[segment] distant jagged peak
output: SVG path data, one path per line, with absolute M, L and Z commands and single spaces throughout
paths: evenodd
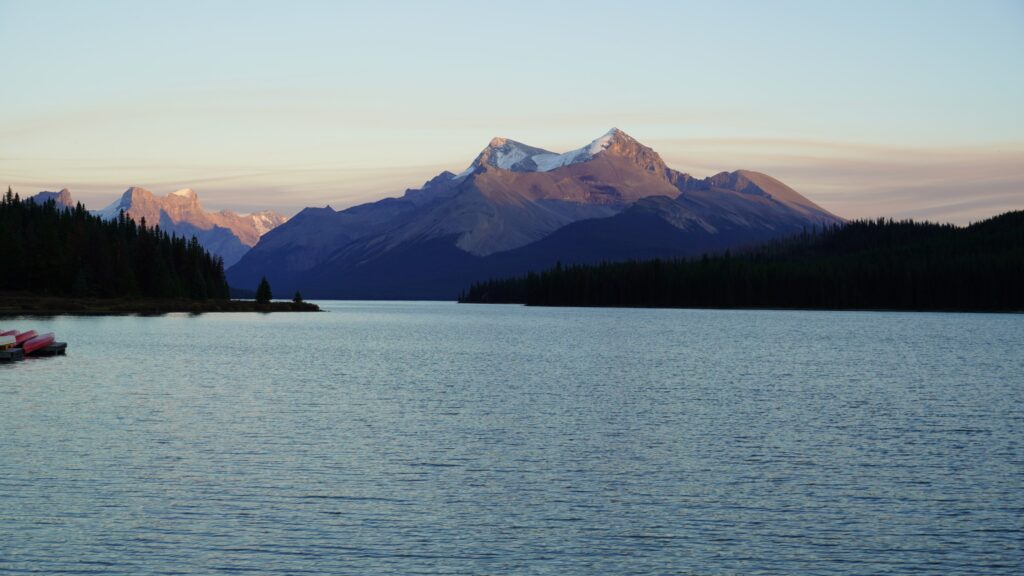
M 147 189 L 137 186 L 131 186 L 123 192 L 119 198 L 104 208 L 93 212 L 107 220 L 116 219 L 121 212 L 127 212 L 139 203 L 153 203 L 149 201 L 155 200 L 155 196 Z
M 150 190 L 139 186 L 130 186 L 122 195 L 122 200 L 130 200 L 138 198 L 151 198 L 155 196 Z
M 172 211 L 175 218 L 184 211 L 195 211 L 192 209 L 201 209 L 198 203 L 198 196 L 190 189 L 184 189 L 159 197 L 150 190 L 140 186 L 131 186 L 123 192 L 119 199 L 96 213 L 107 219 L 115 219 L 123 211 L 137 218 L 146 217 L 148 222 L 159 221 L 161 211 L 168 210 Z
M 193 200 L 197 199 L 197 195 L 195 191 L 191 188 L 183 188 L 172 192 L 168 194 L 168 197 L 173 197 L 184 198 L 188 199 Z
M 60 190 L 55 196 L 54 199 L 58 204 L 70 207 L 75 204 L 69 189 L 65 187 Z
M 41 204 L 52 199 L 58 206 L 69 208 L 73 208 L 75 203 L 68 188 L 62 188 L 59 192 L 47 191 L 42 191 L 28 198 L 30 202 Z
M 36 196 L 42 195 L 46 195 L 46 197 L 55 197 L 70 198 L 71 194 L 69 189 L 65 187 L 56 192 L 52 191 L 43 191 L 39 192 Z

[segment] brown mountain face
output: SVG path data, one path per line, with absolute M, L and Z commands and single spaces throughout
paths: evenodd
M 668 168 L 658 153 L 615 128 L 583 147 L 559 154 L 504 138 L 494 138 L 462 173 L 444 172 L 400 198 L 389 198 L 337 212 L 329 209 L 308 210 L 266 236 L 227 274 L 232 285 L 249 286 L 265 274 L 273 285 L 326 297 L 391 298 L 451 298 L 471 280 L 539 270 L 556 262 L 591 262 L 620 258 L 687 257 L 707 252 L 741 247 L 819 226 L 843 221 L 770 176 L 743 170 L 699 178 Z
M 243 216 L 231 211 L 209 212 L 202 207 L 198 195 L 191 189 L 182 189 L 160 197 L 143 188 L 133 186 L 123 193 L 120 199 L 97 213 L 106 218 L 116 218 L 121 211 L 137 222 L 144 220 L 148 226 L 158 225 L 166 231 L 186 236 L 195 235 L 204 247 L 223 258 L 226 266 L 232 265 L 250 248 L 258 243 L 261 236 L 287 221 L 286 217 L 269 210 Z
M 811 226 L 823 226 L 843 221 L 842 219 L 827 211 L 778 180 L 762 173 L 746 170 L 740 170 L 730 173 L 725 172 L 700 180 L 689 178 L 679 180 L 680 193 L 675 201 L 699 217 L 744 228 L 758 228 L 770 230 L 781 230 Z
M 424 239 L 458 235 L 458 247 L 478 257 L 519 247 L 534 241 L 565 225 L 580 219 L 609 216 L 641 198 L 654 195 L 678 196 L 679 190 L 669 181 L 664 163 L 658 154 L 618 129 L 614 129 L 589 146 L 563 154 L 557 154 L 501 138 L 493 139 L 461 177 L 454 177 L 449 185 L 454 187 L 450 200 L 437 206 L 423 218 L 380 241 L 390 247 L 419 237 Z
M 207 213 L 213 224 L 229 229 L 236 234 L 245 246 L 254 246 L 264 234 L 287 221 L 287 217 L 275 212 L 268 210 L 242 215 L 226 210 L 214 213 Z
M 209 212 L 203 209 L 197 194 L 191 189 L 183 189 L 158 197 L 148 190 L 138 187 L 132 187 L 125 192 L 119 201 L 100 212 L 104 215 L 114 217 L 121 210 L 138 223 L 144 218 L 148 225 L 160 224 L 165 226 L 167 221 L 173 224 L 187 224 L 200 230 L 209 230 L 215 227 L 227 228 L 246 246 L 254 246 L 262 235 L 287 221 L 287 217 L 272 211 L 263 211 L 245 215 L 240 215 L 231 211 Z
M 606 148 L 601 156 L 627 158 L 635 166 L 653 175 L 664 177 L 668 168 L 657 152 L 637 141 L 621 130 L 615 128 L 609 133 L 612 135 Z
M 496 201 L 503 201 L 521 196 L 533 201 L 544 200 L 554 200 L 592 204 L 618 204 L 629 203 L 646 196 L 660 194 L 671 194 L 676 190 L 668 180 L 663 169 L 657 172 L 639 168 L 636 158 L 607 151 L 586 162 L 570 165 L 547 172 L 517 172 L 488 167 L 473 174 L 468 178 L 485 196 Z M 655 155 L 656 161 L 660 163 L 660 159 Z

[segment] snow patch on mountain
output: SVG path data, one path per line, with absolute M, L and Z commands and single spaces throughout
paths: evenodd
M 555 169 L 590 160 L 595 156 L 608 148 L 616 134 L 620 131 L 616 128 L 612 128 L 609 132 L 594 140 L 587 146 L 561 154 L 551 154 L 535 156 L 533 160 L 537 167 L 537 172 L 547 172 Z
M 468 176 L 473 173 L 477 165 L 474 163 L 458 174 L 451 179 L 454 180 L 460 180 Z
M 95 214 L 106 220 L 112 220 L 117 219 L 121 211 L 127 211 L 131 206 L 130 198 L 122 197 L 100 210 L 92 211 Z
M 505 138 L 493 138 L 488 146 L 467 169 L 455 176 L 453 180 L 459 180 L 471 175 L 478 166 L 485 164 L 501 169 L 522 172 L 548 172 L 563 167 L 590 160 L 608 148 L 620 132 L 617 128 L 613 128 L 606 133 L 585 146 L 560 154 L 533 147 Z
M 494 148 L 493 165 L 499 168 L 508 170 L 518 163 L 531 155 L 517 142 L 497 138 L 491 141 L 491 147 Z
M 288 219 L 276 213 L 265 211 L 261 212 L 253 213 L 243 217 L 251 219 L 258 235 L 261 237 L 281 224 Z

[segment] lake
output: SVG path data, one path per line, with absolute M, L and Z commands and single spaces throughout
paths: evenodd
M 69 343 L 68 356 L 0 366 L 0 573 L 528 574 L 825 573 L 1017 574 L 1024 563 L 1024 315 L 853 312 L 567 309 L 406 302 L 323 302 L 321 314 L 210 314 L 199 316 L 1 319 L 0 326 L 54 332 Z

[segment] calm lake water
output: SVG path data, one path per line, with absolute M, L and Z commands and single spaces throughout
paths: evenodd
M 68 356 L 0 366 L 0 572 L 135 574 L 251 572 L 273 574 L 488 574 L 847 573 L 1020 574 L 1024 554 L 1024 315 L 583 309 L 550 309 L 434 303 L 332 302 L 322 314 L 228 315 L 0 320 L 0 326 L 53 331 L 69 343 Z

